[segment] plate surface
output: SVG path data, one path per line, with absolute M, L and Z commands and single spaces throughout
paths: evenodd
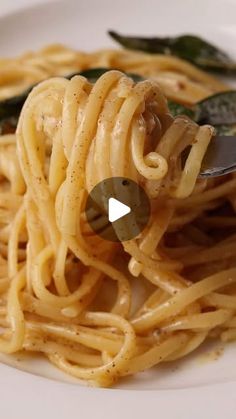
M 86 387 L 50 366 L 44 359 L 0 356 L 4 364 L 0 364 L 1 411 L 3 419 L 28 418 L 40 419 L 45 416 L 60 419 L 79 416 L 84 419 L 95 417 L 99 419 L 113 419 L 133 417 L 140 419 L 147 415 L 158 415 L 167 419 L 197 419 L 201 416 L 214 419 L 222 418 L 231 419 L 235 418 L 236 363 L 235 344 L 227 345 L 224 349 L 220 343 L 212 343 L 176 364 L 164 365 L 124 381 L 115 389 L 98 389 Z M 107 29 L 119 30 L 125 33 L 148 34 L 152 35 L 159 34 L 167 35 L 181 33 L 198 33 L 226 49 L 236 57 L 236 0 L 118 0 L 89 0 L 39 1 L 25 0 L 11 1 L 1 0 L 0 11 L 0 56 L 10 56 L 54 42 L 62 42 L 78 49 L 91 50 L 114 45 L 105 33 Z

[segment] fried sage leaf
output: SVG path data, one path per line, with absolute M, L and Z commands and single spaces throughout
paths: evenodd
M 15 116 L 0 120 L 0 135 L 6 134 L 10 134 L 15 132 L 17 126 L 18 120 L 18 115 L 16 118 Z
M 207 123 L 213 125 L 227 125 L 236 124 L 236 91 L 232 90 L 232 91 L 223 92 L 215 94 L 199 102 L 196 106 L 196 118 L 198 122 L 202 124 Z
M 19 95 L 11 98 L 0 101 L 0 134 L 8 132 L 13 132 L 16 127 L 18 120 L 19 115 L 26 99 L 28 95 L 35 86 L 33 85 Z M 92 68 L 94 69 L 89 69 L 79 73 L 73 73 L 65 76 L 65 78 L 70 79 L 76 75 L 80 75 L 86 77 L 91 83 L 95 83 L 100 76 L 112 69 L 108 68 Z M 143 80 L 141 76 L 130 73 L 126 74 L 136 82 Z
M 214 126 L 218 135 L 236 135 L 236 91 L 229 91 L 215 94 L 199 102 L 194 106 L 190 108 L 184 106 L 171 101 L 168 102 L 169 107 L 170 111 L 173 116 L 181 115 L 186 115 L 196 122 L 201 125 L 205 124 L 209 124 Z
M 206 123 L 215 126 L 218 131 L 225 135 L 233 135 L 230 133 L 235 132 L 236 120 L 236 91 L 229 91 L 213 95 L 205 99 L 192 107 L 188 107 L 170 100 L 167 102 L 172 116 L 185 115 L 200 124 L 204 124 Z M 6 99 L 0 102 L 0 134 L 7 132 L 13 132 L 17 124 L 18 118 L 23 105 L 28 95 L 34 86 L 32 86 L 21 94 L 9 99 Z M 110 70 L 110 68 L 92 68 L 79 73 L 75 73 L 67 75 L 66 78 L 70 79 L 76 75 L 81 75 L 87 78 L 90 82 L 94 83 L 101 75 Z M 143 76 L 131 73 L 126 74 L 136 82 L 143 80 Z
M 231 124 L 233 125 L 219 125 L 215 126 L 216 132 L 217 135 L 222 136 L 236 136 L 236 124 Z
M 21 94 L 11 98 L 0 101 L 0 120 L 6 119 L 6 118 L 18 116 L 20 112 L 23 105 L 29 93 L 32 89 L 32 87 L 31 87 L 25 91 Z
M 168 107 L 170 111 L 171 115 L 175 117 L 181 115 L 185 115 L 189 117 L 190 119 L 195 120 L 196 120 L 196 112 L 195 108 L 191 107 L 191 108 L 175 102 L 171 100 L 168 100 Z
M 109 35 L 116 41 L 124 47 L 129 49 L 138 50 L 151 53 L 158 53 L 168 55 L 173 55 L 188 61 L 205 70 L 214 71 L 225 73 L 236 74 L 236 62 L 226 53 L 212 44 L 197 36 L 188 34 L 175 37 L 143 37 L 125 36 L 113 31 L 109 31 Z
M 91 83 L 95 83 L 99 77 L 103 75 L 106 72 L 112 70 L 114 70 L 114 68 L 92 68 L 94 69 L 89 69 L 79 73 L 80 75 L 86 77 Z M 130 77 L 135 81 L 133 82 L 138 82 L 143 80 L 145 79 L 141 76 L 133 73 L 127 73 L 125 74 Z

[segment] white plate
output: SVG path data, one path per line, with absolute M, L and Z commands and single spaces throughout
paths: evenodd
M 215 349 L 221 351 L 222 345 L 218 344 L 202 348 L 197 353 L 176 364 L 155 368 L 132 379 L 126 380 L 115 389 L 99 389 L 84 387 L 49 365 L 45 360 L 36 358 L 32 359 L 1 357 L 2 361 L 12 366 L 0 364 L 0 412 L 3 419 L 28 418 L 41 419 L 45 417 L 63 419 L 70 417 L 113 419 L 134 417 L 140 419 L 144 417 L 153 416 L 169 419 L 199 419 L 199 415 L 210 419 L 235 418 L 236 361 L 234 344 L 227 346 L 218 360 L 214 360 Z M 32 6 L 32 0 L 21 0 L 15 1 L 0 0 L 0 55 L 12 55 L 53 42 L 63 42 L 76 48 L 89 50 L 113 45 L 106 35 L 106 30 L 110 28 L 126 33 L 153 34 L 199 33 L 223 47 L 236 56 L 236 0 L 113 0 L 60 1 L 34 1 L 37 5 Z

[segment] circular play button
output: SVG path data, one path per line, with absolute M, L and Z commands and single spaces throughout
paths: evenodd
M 133 239 L 141 233 L 148 223 L 151 209 L 149 200 L 143 188 L 131 179 L 120 177 L 113 177 L 104 180 L 97 184 L 92 190 L 88 196 L 86 203 L 85 211 L 87 220 L 92 230 L 104 239 L 115 242 L 120 241 L 120 242 Z

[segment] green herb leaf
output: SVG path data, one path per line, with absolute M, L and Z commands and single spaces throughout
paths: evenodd
M 194 106 L 190 108 L 174 102 L 172 101 L 168 101 L 169 109 L 173 117 L 180 115 L 185 115 L 189 117 L 200 125 L 207 124 L 213 125 L 215 127 L 217 135 L 232 136 L 236 135 L 236 91 L 227 91 L 229 92 L 224 92 L 213 95 L 199 102 Z
M 9 118 L 15 118 L 14 122 L 16 121 L 20 113 L 25 101 L 27 98 L 29 94 L 36 85 L 32 85 L 26 90 L 20 94 L 11 98 L 5 99 L 1 101 L 0 102 L 0 123 L 4 122 L 5 124 Z M 74 73 L 66 76 L 64 78 L 71 79 L 74 75 L 78 75 L 80 73 Z M 12 123 L 12 120 L 8 122 Z
M 174 117 L 180 115 L 185 115 L 200 124 L 210 124 L 216 127 L 217 132 L 227 135 L 233 135 L 232 132 L 235 132 L 236 120 L 236 91 L 229 91 L 216 94 L 209 97 L 200 102 L 196 105 L 192 107 L 188 107 L 170 100 L 168 102 L 169 110 Z M 21 109 L 28 95 L 34 86 L 32 86 L 21 94 L 9 99 L 4 100 L 0 102 L 0 134 L 8 132 L 13 132 L 16 127 Z M 76 75 L 81 75 L 85 77 L 92 83 L 96 82 L 98 78 L 106 72 L 110 70 L 110 68 L 94 68 L 79 73 L 75 73 L 67 75 L 66 78 L 70 79 Z M 143 80 L 143 77 L 132 73 L 126 74 L 137 82 Z
M 159 53 L 167 55 L 173 55 L 188 61 L 206 70 L 227 73 L 236 74 L 236 62 L 231 59 L 226 53 L 212 44 L 197 36 L 189 35 L 188 34 L 176 37 L 143 37 L 123 36 L 113 31 L 109 31 L 109 34 L 113 39 L 126 48 L 143 51 L 151 53 Z
M 232 124 L 234 125 L 219 125 L 215 127 L 216 131 L 216 134 L 220 136 L 236 136 L 236 124 Z
M 86 77 L 91 83 L 95 83 L 99 77 L 100 77 L 105 73 L 108 71 L 113 70 L 115 69 L 113 68 L 92 68 L 94 69 L 89 69 L 79 73 L 80 75 Z M 145 79 L 141 76 L 133 73 L 126 73 L 127 76 L 132 78 L 135 82 L 138 82 L 143 80 Z
M 18 121 L 18 117 L 12 117 L 8 118 L 0 120 L 0 135 L 14 133 L 16 129 Z
M 11 98 L 3 100 L 0 103 L 0 120 L 11 117 L 19 115 L 21 109 L 29 93 L 32 89 L 32 87 L 31 87 L 21 94 Z
M 223 92 L 215 94 L 199 102 L 196 106 L 196 118 L 197 122 L 201 124 L 206 123 L 213 125 L 229 125 L 236 124 L 236 91 L 231 91 Z
M 11 98 L 0 101 L 0 135 L 4 133 L 10 129 L 11 131 L 17 124 L 19 115 L 26 99 L 27 99 L 28 95 L 35 86 L 36 85 L 31 85 L 27 90 L 16 96 Z M 92 68 L 94 69 L 89 69 L 82 72 L 73 73 L 65 76 L 65 78 L 70 79 L 76 75 L 80 75 L 86 77 L 91 83 L 95 83 L 100 76 L 112 69 L 108 68 Z M 136 82 L 143 80 L 141 76 L 131 73 L 126 74 Z
M 92 83 L 95 83 L 99 77 L 100 77 L 105 73 L 111 69 L 108 68 L 103 67 L 99 68 L 94 68 L 83 71 L 79 73 L 79 75 L 83 76 L 83 77 L 87 78 L 88 81 Z M 75 73 L 73 76 L 76 75 Z M 78 73 L 76 74 L 78 75 Z
M 189 117 L 190 119 L 195 120 L 196 118 L 196 112 L 194 108 L 190 108 L 183 105 L 175 102 L 171 100 L 168 100 L 168 107 L 170 111 L 171 115 L 175 117 L 181 115 L 185 115 Z

